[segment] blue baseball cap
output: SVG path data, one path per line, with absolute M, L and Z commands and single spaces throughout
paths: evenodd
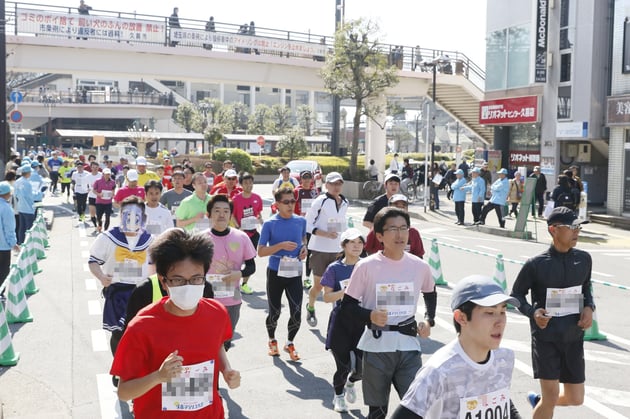
M 21 173 L 31 173 L 32 169 L 30 165 L 26 164 L 28 165 L 25 165 L 21 166 Z
M 7 181 L 4 181 L 0 182 L 0 195 L 5 195 L 13 191 L 13 189 L 11 185 Z
M 456 175 L 464 175 L 464 173 L 462 169 L 457 169 L 455 172 Z
M 502 174 L 507 175 L 508 173 L 507 169 L 503 168 L 501 168 L 498 172 L 497 170 L 497 174 Z

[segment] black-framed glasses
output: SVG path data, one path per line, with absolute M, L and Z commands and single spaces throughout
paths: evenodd
M 579 230 L 577 231 L 582 230 L 582 225 L 571 225 L 559 224 L 555 224 L 554 227 L 564 227 L 572 231 Z
M 279 201 L 279 202 L 286 205 L 292 205 L 296 203 L 297 201 L 294 199 L 287 199 L 289 200 L 285 200 Z
M 393 233 L 397 232 L 404 233 L 409 231 L 409 226 L 405 225 L 397 227 L 390 227 L 386 228 L 382 231 L 387 232 Z
M 177 287 L 185 285 L 200 285 L 204 284 L 206 279 L 205 275 L 197 275 L 187 279 L 182 277 L 168 277 L 164 276 L 165 281 L 168 285 L 173 287 Z

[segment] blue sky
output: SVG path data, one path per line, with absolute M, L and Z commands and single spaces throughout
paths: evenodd
M 462 52 L 467 55 L 480 66 L 485 67 L 486 0 L 345 0 L 345 19 L 367 18 L 379 22 L 383 42 Z M 256 22 L 256 26 L 326 35 L 334 33 L 335 0 L 228 0 L 218 1 L 180 0 L 171 2 L 151 0 L 86 0 L 87 4 L 96 9 L 170 16 L 173 7 L 179 7 L 179 18 L 205 20 L 214 15 L 216 22 L 233 23 Z M 45 4 L 69 7 L 78 7 L 78 1 L 49 0 Z

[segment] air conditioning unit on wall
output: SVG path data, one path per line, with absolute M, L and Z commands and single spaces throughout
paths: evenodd
M 580 143 L 579 145 L 577 158 L 576 161 L 580 163 L 590 163 L 591 161 L 591 144 L 589 143 Z

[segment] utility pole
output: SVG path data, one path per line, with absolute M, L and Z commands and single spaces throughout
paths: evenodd
M 10 143 L 10 133 L 7 122 L 7 113 L 6 102 L 7 102 L 6 83 L 6 19 L 5 0 L 0 0 L 0 55 L 3 59 L 0 59 L 0 98 L 2 98 L 0 112 L 0 179 L 4 180 L 5 167 L 9 157 Z
M 341 100 L 338 95 L 333 95 L 332 112 L 332 121 L 331 144 L 331 155 L 335 156 L 339 155 L 340 141 L 340 104 Z M 335 32 L 342 28 L 343 24 L 344 11 L 345 7 L 345 0 L 335 0 Z

